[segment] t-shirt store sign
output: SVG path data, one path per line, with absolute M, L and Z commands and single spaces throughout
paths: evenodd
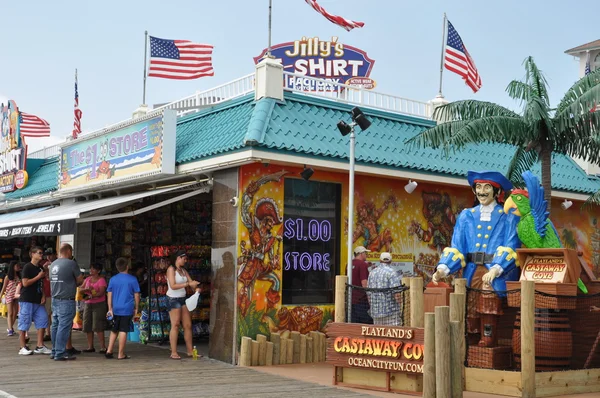
M 9 192 L 23 188 L 27 185 L 28 180 L 28 176 L 25 170 L 26 164 L 26 148 L 20 134 L 20 117 L 18 108 L 14 100 L 10 100 L 5 104 L 0 104 L 0 193 Z
M 175 173 L 175 148 L 176 112 L 172 110 L 161 110 L 149 113 L 143 117 L 130 120 L 88 135 L 82 136 L 78 139 L 64 144 L 61 149 L 60 176 L 60 189 L 64 190 L 115 183 L 120 181 Z
M 317 37 L 309 38 L 303 36 L 301 40 L 274 45 L 271 49 L 271 55 L 283 65 L 284 71 L 293 73 L 301 76 L 296 76 L 284 75 L 284 84 L 287 88 L 303 91 L 321 91 L 330 92 L 337 91 L 339 86 L 334 83 L 346 84 L 366 89 L 374 89 L 377 83 L 369 77 L 375 61 L 369 58 L 365 51 L 339 42 L 337 37 L 332 37 L 330 41 L 321 40 Z M 266 55 L 268 49 L 264 49 L 260 55 L 254 58 L 255 64 L 261 61 Z M 304 76 L 322 79 L 318 81 L 301 77 Z

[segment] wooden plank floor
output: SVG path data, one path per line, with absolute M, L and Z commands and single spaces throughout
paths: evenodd
M 81 354 L 76 361 L 59 362 L 51 361 L 47 355 L 18 356 L 18 337 L 6 337 L 6 319 L 0 317 L 0 397 L 6 396 L 4 392 L 19 398 L 32 397 L 163 397 L 167 396 L 188 397 L 267 397 L 303 398 L 307 396 L 324 397 L 370 397 L 368 395 L 279 376 L 262 373 L 248 368 L 239 367 L 204 358 L 195 361 L 186 358 L 180 361 L 170 360 L 166 348 L 132 343 L 127 344 L 126 351 L 132 358 L 124 361 L 108 360 L 98 353 Z M 85 335 L 74 331 L 73 336 L 75 348 L 86 348 Z M 31 338 L 35 346 L 35 331 Z

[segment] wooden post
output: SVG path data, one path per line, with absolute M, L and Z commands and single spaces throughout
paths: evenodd
M 252 348 L 252 339 L 249 337 L 242 337 L 241 342 L 240 356 L 239 363 L 240 366 L 251 366 Z
M 412 277 L 410 280 L 410 326 L 414 328 L 422 328 L 424 325 L 424 302 L 423 279 L 422 277 Z
M 294 343 L 293 354 L 293 363 L 298 364 L 296 363 L 300 363 L 300 344 L 301 334 L 297 331 L 292 331 L 291 334 L 291 339 L 292 339 Z
M 326 360 L 327 340 L 327 338 L 325 334 L 321 332 L 320 333 L 320 341 L 321 345 L 320 352 L 320 356 L 321 362 L 325 362 Z
M 319 337 L 318 332 L 314 331 L 312 331 L 308 334 L 313 338 L 313 362 L 319 362 L 319 353 L 320 341 Z
M 461 350 L 463 346 L 464 337 L 461 333 L 460 322 L 453 320 L 450 323 L 450 335 L 451 341 L 450 360 L 451 362 L 450 367 L 451 373 L 450 377 L 451 381 L 451 398 L 461 398 L 463 395 L 462 368 L 461 357 L 462 359 Z
M 425 327 L 424 334 L 424 363 L 423 386 L 423 398 L 436 398 L 436 380 L 435 357 L 435 313 L 425 313 L 424 322 Z
M 412 312 L 409 307 L 409 311 L 405 311 L 402 315 L 402 319 L 403 325 L 410 325 L 411 319 L 411 314 Z M 402 285 L 409 288 L 410 289 L 410 285 L 412 278 L 413 277 L 403 277 L 402 280 Z M 409 296 L 409 301 L 410 299 L 410 290 L 409 290 L 408 294 Z M 412 308 L 412 303 L 409 303 L 410 307 Z
M 307 336 L 305 335 L 300 335 L 300 354 L 299 363 L 303 364 L 307 362 L 306 360 L 307 344 Z
M 287 349 L 288 339 L 281 338 L 280 343 L 280 349 L 279 364 L 284 365 L 282 364 L 287 364 Z
M 266 348 L 267 338 L 266 336 L 261 334 L 257 334 L 256 339 L 259 345 L 258 360 L 259 367 L 260 366 L 265 366 L 266 364 Z
M 346 285 L 348 281 L 348 277 L 341 275 L 337 275 L 335 285 L 335 313 L 334 318 L 335 322 L 346 322 Z
M 306 363 L 312 363 L 313 361 L 313 338 L 311 337 L 307 337 L 306 340 Z
M 535 398 L 536 395 L 535 390 L 536 385 L 535 378 L 535 336 L 534 331 L 535 309 L 535 282 L 531 281 L 521 281 L 521 350 L 521 371 L 522 397 L 527 398 Z
M 287 342 L 287 351 L 286 362 L 287 364 L 291 364 L 293 363 L 294 353 L 294 342 L 292 339 L 288 339 Z
M 456 278 L 454 281 L 454 292 L 457 293 L 461 294 L 461 293 L 466 295 L 466 284 L 467 280 L 464 278 Z
M 460 341 L 460 347 L 458 347 L 458 352 L 460 357 L 461 383 L 464 391 L 465 383 L 465 369 L 464 364 L 466 356 L 465 328 L 466 306 L 466 295 L 461 293 L 450 293 L 450 321 L 457 321 L 459 329 L 458 333 L 462 337 Z
M 450 364 L 450 344 L 449 321 L 449 306 L 439 306 L 435 308 L 435 338 L 436 344 L 435 348 L 436 376 L 436 397 L 449 397 L 451 393 Z
M 266 366 L 272 366 L 275 358 L 274 353 L 274 343 L 272 342 L 266 342 Z
M 279 333 L 278 332 L 274 332 L 272 333 L 271 334 L 270 339 L 273 344 L 273 365 L 279 365 L 280 361 L 280 353 L 281 337 Z
M 252 344 L 251 362 L 251 366 L 258 366 L 259 362 L 259 344 L 258 342 L 253 340 L 251 344 Z

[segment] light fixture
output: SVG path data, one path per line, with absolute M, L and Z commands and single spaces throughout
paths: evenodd
M 340 132 L 343 136 L 345 136 L 351 133 L 353 126 L 350 125 L 343 121 L 339 121 L 337 124 L 337 126 Z
M 566 200 L 565 198 L 564 202 L 561 203 L 561 207 L 563 210 L 567 210 L 568 209 L 573 205 L 572 201 Z
M 407 193 L 412 194 L 417 187 L 418 185 L 419 184 L 415 181 L 409 180 L 408 184 L 406 184 L 404 188 Z
M 300 174 L 301 177 L 306 181 L 307 181 L 311 178 L 314 173 L 314 170 L 311 168 L 307 168 L 305 164 L 304 169 Z
M 371 125 L 371 123 L 366 117 L 362 111 L 357 107 L 356 107 L 352 109 L 352 118 L 353 120 L 363 131 L 368 129 Z

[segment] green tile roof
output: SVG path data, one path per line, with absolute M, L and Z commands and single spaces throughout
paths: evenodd
M 181 164 L 209 157 L 217 154 L 239 150 L 249 146 L 256 146 L 268 150 L 296 153 L 346 162 L 348 157 L 348 137 L 341 136 L 336 125 L 339 120 L 350 121 L 351 106 L 330 100 L 286 92 L 284 102 L 266 98 L 255 102 L 253 94 L 213 107 L 180 119 L 177 126 L 177 145 L 176 162 Z M 367 131 L 357 131 L 356 159 L 358 163 L 380 166 L 384 175 L 386 168 L 413 170 L 434 174 L 440 173 L 459 177 L 466 176 L 468 170 L 506 170 L 514 152 L 513 146 L 486 143 L 468 146 L 459 152 L 447 157 L 439 150 L 428 148 L 415 150 L 406 146 L 405 141 L 432 125 L 432 121 L 362 107 L 373 124 Z M 591 193 L 600 189 L 600 179 L 588 176 L 571 158 L 556 154 L 553 158 L 553 178 L 552 185 L 554 189 L 585 193 Z M 539 175 L 540 171 L 538 166 L 533 171 Z
M 26 187 L 6 194 L 6 199 L 17 199 L 41 194 L 57 190 L 58 186 L 59 166 L 58 157 L 53 157 L 43 161 L 39 167 L 29 174 L 29 181 Z

